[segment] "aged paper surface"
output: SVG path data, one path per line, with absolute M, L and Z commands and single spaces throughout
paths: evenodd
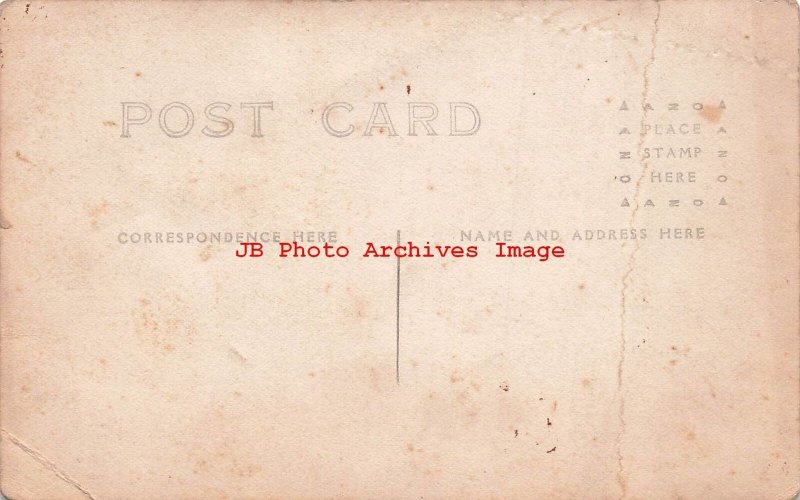
M 1 490 L 10 499 L 127 498 L 791 498 L 798 489 L 798 7 L 786 2 L 165 2 L 12 1 L 3 3 L 0 36 L 0 154 L 2 317 Z M 280 257 L 281 243 L 329 245 L 348 257 Z M 431 247 L 434 257 L 404 257 L 393 252 L 410 244 Z M 478 256 L 434 254 L 445 246 L 476 247 Z M 500 242 L 536 257 L 496 257 Z M 392 246 L 388 257 L 365 256 L 369 244 Z

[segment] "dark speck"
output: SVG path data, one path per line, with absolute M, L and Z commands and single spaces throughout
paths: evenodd
M 556 449 L 555 445 L 554 447 L 546 452 L 546 453 L 550 453 L 555 451 Z

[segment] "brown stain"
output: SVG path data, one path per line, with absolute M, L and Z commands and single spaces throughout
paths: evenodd
M 103 215 L 107 214 L 109 209 L 110 205 L 107 201 L 103 200 L 99 204 L 93 205 L 86 204 L 84 207 L 89 217 L 90 224 L 92 228 L 97 229 L 99 225 L 99 220 Z
M 22 151 L 17 150 L 15 153 L 16 158 L 24 163 L 34 165 L 36 164 L 20 152 Z
M 353 313 L 356 318 L 361 319 L 366 317 L 369 306 L 369 302 L 365 299 L 360 297 L 356 297 L 352 300 L 354 301 L 353 309 Z
M 192 473 L 198 475 L 208 474 L 216 471 L 231 477 L 241 479 L 247 479 L 261 474 L 264 468 L 254 460 L 250 460 L 240 452 L 242 443 L 235 438 L 230 438 L 225 440 L 209 440 L 201 446 L 188 448 L 186 456 L 179 459 L 183 462 L 191 466 Z M 219 427 L 230 427 L 228 420 L 223 412 L 216 410 L 209 417 L 212 425 Z M 217 495 L 222 499 L 226 496 Z
M 682 348 L 682 349 L 677 347 L 677 346 L 672 345 L 670 350 L 678 354 L 684 355 L 688 355 L 691 351 L 691 347 Z
M 520 445 L 534 445 L 534 440 L 527 431 L 543 418 L 542 408 L 536 408 L 523 391 L 516 394 L 501 392 L 493 388 L 498 386 L 491 381 L 487 381 L 481 376 L 498 371 L 500 365 L 492 361 L 478 362 L 472 361 L 459 366 L 451 366 L 440 374 L 442 381 L 451 380 L 450 384 L 444 383 L 448 387 L 437 392 L 429 391 L 422 393 L 413 409 L 415 416 L 426 424 L 413 438 L 401 442 L 403 446 L 412 441 L 416 450 L 425 449 L 425 454 L 406 454 L 408 458 L 425 459 L 425 463 L 418 463 L 421 472 L 425 469 L 436 470 L 440 468 L 434 457 L 441 436 L 475 435 L 478 430 L 482 432 L 491 426 L 510 440 L 516 438 Z M 476 387 L 487 383 L 490 390 L 481 391 Z M 548 428 L 540 428 L 535 432 L 548 435 Z M 410 465 L 415 466 L 413 459 Z
M 458 408 L 457 412 L 463 425 L 468 427 L 472 426 L 478 422 L 482 408 L 479 401 L 480 395 L 480 384 L 470 376 L 461 374 L 458 370 L 454 370 L 450 376 L 451 387 L 450 394 L 450 401 Z
M 247 359 L 240 351 L 233 347 L 230 347 L 229 350 L 230 355 L 237 361 L 243 364 L 247 362 Z
M 717 123 L 720 121 L 724 108 L 720 108 L 719 106 L 706 105 L 704 104 L 702 109 L 699 111 L 699 115 L 706 120 L 712 123 Z
M 695 441 L 696 439 L 696 434 L 692 431 L 690 430 L 686 432 L 685 437 L 687 441 Z
M 205 262 L 209 260 L 216 252 L 214 250 L 214 246 L 210 244 L 209 244 L 200 252 L 199 256 L 201 260 Z
M 478 422 L 479 414 L 477 409 L 470 409 L 465 413 L 464 423 L 468 426 L 473 425 Z
M 52 251 L 48 251 L 46 258 L 48 262 L 55 262 L 58 260 L 59 254 L 56 253 Z
M 578 285 L 578 289 L 580 290 L 584 290 L 586 286 L 585 283 L 581 283 Z
M 116 127 L 117 125 L 117 123 L 115 121 L 111 120 L 107 120 L 102 122 L 103 125 L 109 127 Z
M 246 463 L 242 464 L 234 457 L 230 470 L 233 476 L 241 478 L 250 478 L 255 476 L 262 471 L 262 466 L 256 464 Z
M 606 103 L 610 103 L 612 102 L 612 98 L 610 97 L 606 97 L 605 100 Z
M 616 475 L 618 484 L 619 484 L 620 488 L 622 491 L 622 496 L 623 498 L 627 496 L 628 485 L 627 480 L 625 476 L 618 472 Z
M 132 310 L 133 328 L 136 335 L 144 344 L 163 353 L 171 353 L 175 351 L 176 347 L 190 345 L 196 333 L 196 328 L 190 310 L 184 301 L 177 295 L 166 295 L 156 300 L 151 300 L 147 298 L 141 298 L 138 306 Z
M 377 392 L 381 392 L 383 387 L 384 383 L 383 379 L 385 378 L 383 374 L 374 367 L 369 367 L 369 378 L 370 386 L 372 390 Z
M 411 444 L 410 442 L 406 444 L 406 448 L 407 452 L 412 453 L 416 452 L 417 453 L 424 453 L 423 449 L 416 446 L 412 443 Z
M 345 301 L 346 306 L 342 308 L 339 313 L 346 320 L 351 324 L 355 323 L 360 324 L 363 322 L 373 320 L 372 313 L 373 307 L 371 301 L 363 294 L 349 285 L 345 287 L 346 296 Z
M 135 73 L 136 78 L 137 77 L 141 77 L 142 76 L 142 72 L 139 70 L 138 69 Z
M 582 386 L 585 388 L 589 389 L 593 387 L 592 381 L 590 379 L 586 378 L 585 377 L 582 381 Z

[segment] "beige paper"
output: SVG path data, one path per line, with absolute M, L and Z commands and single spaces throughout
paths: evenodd
M 800 487 L 798 412 L 798 6 L 783 1 L 338 2 L 18 1 L 3 2 L 0 35 L 1 359 L 2 491 L 9 499 L 388 498 L 791 498 Z M 422 246 L 474 246 L 478 256 L 398 257 L 397 244 Z M 321 240 L 349 250 L 348 257 L 280 257 L 281 243 L 323 247 Z M 497 257 L 498 242 L 519 248 L 538 257 Z M 369 244 L 391 246 L 387 257 L 364 256 Z

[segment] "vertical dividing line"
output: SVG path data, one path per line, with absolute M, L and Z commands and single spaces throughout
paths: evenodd
M 397 257 L 396 272 L 396 381 L 399 386 L 400 383 L 399 357 L 400 349 L 400 257 Z M 397 245 L 400 246 L 400 229 L 397 232 Z

